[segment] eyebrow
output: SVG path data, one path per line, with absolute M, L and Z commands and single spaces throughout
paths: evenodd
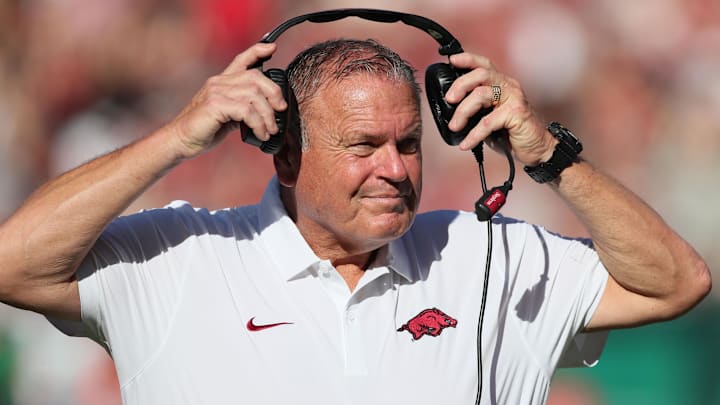
M 416 126 L 408 135 L 410 137 L 421 138 L 423 133 L 423 127 L 422 122 L 419 122 Z
M 385 139 L 387 135 L 380 133 L 374 133 L 362 131 L 358 131 L 350 134 L 348 139 L 353 141 L 364 140 L 372 141 L 373 140 Z M 407 139 L 421 139 L 422 135 L 422 125 L 418 124 L 413 130 L 403 135 L 398 139 L 401 141 Z

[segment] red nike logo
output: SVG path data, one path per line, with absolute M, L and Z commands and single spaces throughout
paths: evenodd
M 254 323 L 254 317 L 248 321 L 246 326 L 249 331 L 259 331 L 270 328 L 278 326 L 292 324 L 291 322 L 283 322 L 267 324 L 261 324 L 259 325 Z

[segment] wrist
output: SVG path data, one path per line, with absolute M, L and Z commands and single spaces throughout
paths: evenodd
M 583 150 L 582 145 L 575 135 L 569 130 L 556 122 L 552 122 L 547 128 L 549 132 L 555 140 L 555 144 L 552 149 L 548 148 L 542 159 L 537 165 L 531 166 L 525 166 L 525 170 L 532 179 L 541 184 L 555 180 L 560 176 L 561 172 L 578 160 L 578 154 Z
M 186 135 L 188 130 L 174 123 L 170 123 L 154 133 L 166 146 L 167 150 L 170 154 L 169 158 L 179 163 L 183 161 L 191 159 L 203 153 L 206 147 L 199 143 L 193 143 Z

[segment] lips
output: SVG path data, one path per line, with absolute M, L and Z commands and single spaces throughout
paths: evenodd
M 383 200 L 410 200 L 412 193 L 408 192 L 404 192 L 397 190 L 391 190 L 393 191 L 373 192 L 364 194 L 360 194 L 362 198 L 370 199 Z
M 395 212 L 406 209 L 414 210 L 416 197 L 414 190 L 409 182 L 405 183 L 396 184 L 395 187 L 388 187 L 390 184 L 383 184 L 378 187 L 368 187 L 358 193 L 360 199 L 374 205 L 389 207 L 391 211 Z
M 380 199 L 399 199 L 408 197 L 406 196 L 405 196 L 397 194 L 392 194 L 394 195 L 375 195 L 365 196 L 365 198 Z
M 401 189 L 397 189 L 393 188 L 394 189 L 382 190 L 378 190 L 370 192 L 361 193 L 362 198 L 386 198 L 390 199 L 407 198 L 412 194 L 411 190 L 406 191 Z
M 399 194 L 395 193 L 396 194 L 383 194 L 363 196 L 362 199 L 375 214 L 388 213 L 401 213 L 407 210 L 413 211 L 414 206 L 412 196 Z

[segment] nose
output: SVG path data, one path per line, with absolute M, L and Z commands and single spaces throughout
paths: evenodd
M 398 183 L 402 182 L 408 178 L 408 169 L 406 159 L 413 158 L 402 154 L 394 144 L 385 144 L 381 153 L 377 154 L 379 161 L 377 164 L 378 176 L 386 179 L 391 182 Z

